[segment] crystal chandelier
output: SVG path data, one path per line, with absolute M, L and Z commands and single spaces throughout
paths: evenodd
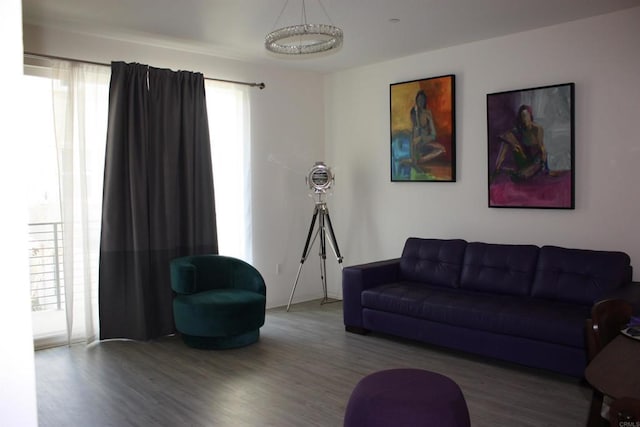
M 298 25 L 288 26 L 273 31 L 267 34 L 265 38 L 265 46 L 267 50 L 278 54 L 297 55 L 312 54 L 327 51 L 338 48 L 342 45 L 343 37 L 343 33 L 341 29 L 332 25 L 326 24 L 311 24 L 307 23 L 306 7 L 305 0 L 302 0 L 302 23 Z M 288 4 L 289 0 L 287 0 L 276 21 L 277 24 Z M 318 1 L 330 23 L 331 21 L 321 1 Z

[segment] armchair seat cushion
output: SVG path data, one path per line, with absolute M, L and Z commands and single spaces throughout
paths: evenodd
M 177 329 L 184 333 L 197 336 L 222 337 L 236 335 L 251 330 L 260 328 L 264 324 L 265 318 L 265 313 L 264 309 L 266 302 L 265 296 L 257 293 L 241 289 L 215 289 L 194 294 L 180 295 L 174 299 L 174 313 Z

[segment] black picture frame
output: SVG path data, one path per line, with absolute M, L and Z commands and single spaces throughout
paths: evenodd
M 440 76 L 390 84 L 390 165 L 392 182 L 456 182 L 456 134 L 455 111 L 455 74 Z
M 565 83 L 538 87 L 506 91 L 487 94 L 488 206 L 495 208 L 575 209 L 575 134 L 574 130 L 575 114 L 575 83 Z

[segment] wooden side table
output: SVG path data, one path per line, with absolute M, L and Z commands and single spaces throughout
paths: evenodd
M 616 399 L 626 397 L 640 399 L 640 341 L 620 334 L 602 349 L 587 366 L 585 373 L 585 377 L 590 384 L 604 394 Z

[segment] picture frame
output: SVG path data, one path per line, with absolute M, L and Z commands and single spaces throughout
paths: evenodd
M 487 94 L 488 207 L 501 208 L 575 209 L 574 82 Z
M 455 74 L 441 76 L 390 84 L 390 165 L 392 182 L 456 182 Z

